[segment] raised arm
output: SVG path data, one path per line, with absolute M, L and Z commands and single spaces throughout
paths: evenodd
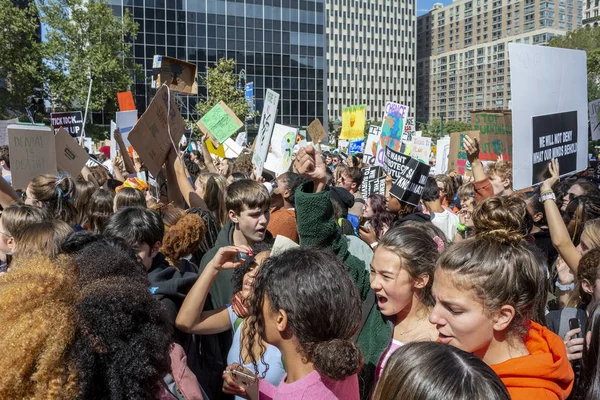
M 130 157 L 121 135 L 119 128 L 117 128 L 114 133 L 115 140 L 119 146 L 123 160 L 124 165 L 126 170 L 128 174 L 135 174 L 138 172 L 135 167 L 133 162 Z
M 174 148 L 171 148 L 167 160 L 165 164 L 167 184 L 167 189 L 169 201 L 173 203 L 177 208 L 184 209 L 184 203 L 181 191 L 178 184 L 178 180 L 175 172 L 174 163 L 180 163 L 179 158 Z
M 231 324 L 228 311 L 225 307 L 209 311 L 203 311 L 210 288 L 218 274 L 222 270 L 235 268 L 242 264 L 243 260 L 236 258 L 239 252 L 249 254 L 250 250 L 244 247 L 238 246 L 228 246 L 221 248 L 207 265 L 187 295 L 181 307 L 176 319 L 175 324 L 177 328 L 184 332 L 196 334 L 217 334 L 231 329 Z
M 463 142 L 463 146 L 467 154 L 467 159 L 471 165 L 473 174 L 476 200 L 477 203 L 486 198 L 493 197 L 494 195 L 493 188 L 490 181 L 485 172 L 481 161 L 479 158 L 480 149 L 478 140 L 465 135 Z
M 205 162 L 206 167 L 210 173 L 218 173 L 218 171 L 214 164 L 212 156 L 208 149 L 206 142 L 206 140 L 210 140 L 209 138 L 205 136 L 201 141 L 201 146 L 200 144 L 201 149 Z
M 190 181 L 187 169 L 180 159 L 176 157 L 172 162 L 173 164 L 172 166 L 174 170 L 176 177 L 177 184 L 183 198 L 190 208 L 198 207 L 207 210 L 209 209 L 205 202 L 195 191 Z
M 559 254 L 574 274 L 576 274 L 581 255 L 576 248 L 571 239 L 567 228 L 563 220 L 558 206 L 554 198 L 547 198 L 543 204 L 553 246 L 555 247 Z M 541 198 L 545 195 L 554 193 L 552 188 L 560 179 L 560 172 L 558 160 L 554 159 L 548 165 L 551 176 L 542 183 L 540 190 Z

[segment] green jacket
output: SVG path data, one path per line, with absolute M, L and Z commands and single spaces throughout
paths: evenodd
M 345 265 L 350 275 L 355 282 L 363 303 L 367 298 L 370 288 L 369 272 L 365 270 L 364 262 L 349 254 L 348 243 L 340 233 L 334 218 L 334 213 L 330 198 L 329 190 L 313 194 L 313 182 L 307 182 L 296 190 L 295 201 L 298 231 L 300 239 L 300 245 L 326 248 L 333 251 Z M 380 358 L 392 339 L 392 328 L 385 318 L 380 312 L 376 303 L 374 303 L 364 324 L 361 329 L 357 339 L 358 344 L 364 357 L 364 366 L 359 375 L 359 380 L 361 399 L 368 399 L 375 383 L 375 373 Z

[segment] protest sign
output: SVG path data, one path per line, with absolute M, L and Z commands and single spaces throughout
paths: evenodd
M 56 174 L 57 170 L 56 165 L 56 156 L 53 133 L 51 127 L 27 125 L 9 125 L 7 129 L 10 152 L 10 159 L 12 179 L 12 186 L 16 189 L 26 189 L 30 181 L 35 177 L 44 174 Z
M 243 147 L 241 146 L 235 141 L 230 138 L 224 142 L 222 146 L 224 147 L 225 152 L 225 156 L 228 158 L 235 158 L 239 156 L 242 152 L 243 151 Z
M 511 43 L 508 45 L 510 66 L 512 109 L 513 152 L 513 190 L 519 190 L 540 182 L 545 175 L 541 170 L 549 161 L 545 157 L 559 157 L 561 175 L 586 170 L 588 163 L 588 117 L 586 54 L 584 51 L 541 46 L 534 46 Z M 561 142 L 557 143 L 558 136 L 553 136 L 561 132 Z M 557 127 L 549 127 L 548 123 L 558 123 Z M 549 142 L 546 137 L 552 134 L 553 140 Z M 540 137 L 544 137 L 542 144 Z
M 353 155 L 358 153 L 362 153 L 364 150 L 365 141 L 364 140 L 358 140 L 349 142 L 348 149 L 348 154 Z
M 385 149 L 385 147 L 389 147 L 394 150 L 398 151 L 401 147 L 404 128 L 404 122 L 408 115 L 408 106 L 387 101 L 380 140 L 380 148 Z
M 385 196 L 385 191 L 386 187 L 385 180 L 385 176 L 382 176 L 381 167 L 379 166 L 374 166 L 372 167 L 367 167 L 362 169 L 363 175 L 363 180 L 361 186 L 361 194 L 363 199 L 367 199 L 371 194 L 379 194 Z
M 593 101 L 589 103 L 589 117 L 590 127 L 592 138 L 592 140 L 600 140 L 600 123 L 598 109 L 600 106 L 600 99 Z
M 237 136 L 235 141 L 239 146 L 243 146 L 246 145 L 247 141 L 247 132 L 240 132 Z
M 201 131 L 210 138 L 213 143 L 215 148 L 217 147 L 234 134 L 243 126 L 243 124 L 231 109 L 222 101 L 220 101 L 200 119 L 197 124 Z
M 76 180 L 90 157 L 86 151 L 77 143 L 75 139 L 70 136 L 65 129 L 59 129 L 58 133 L 54 136 L 56 155 L 56 160 L 58 169 L 66 172 Z
M 131 145 L 128 139 L 129 134 L 137 122 L 138 118 L 137 110 L 132 110 L 134 111 L 116 112 L 116 127 L 119 129 L 125 145 L 127 148 Z
M 349 145 L 349 141 L 341 139 L 339 140 L 338 141 L 338 147 L 337 147 L 339 152 L 344 152 L 344 154 L 347 150 Z
M 403 141 L 411 141 L 415 133 L 415 122 L 414 118 L 410 117 L 407 117 L 405 122 L 404 127 L 402 138 Z
M 500 156 L 505 161 L 512 161 L 512 120 L 510 111 L 471 111 L 471 120 L 472 130 L 480 132 L 479 136 L 480 152 L 479 159 L 484 162 L 489 161 L 496 162 Z
M 179 142 L 185 130 L 185 122 L 180 113 L 175 103 L 174 96 L 170 96 L 170 110 L 168 101 L 169 97 L 168 88 L 162 86 L 158 91 L 145 111 L 132 130 L 129 135 L 129 140 L 132 145 L 149 171 L 156 177 L 167 158 L 168 154 L 173 146 L 171 140 L 175 143 Z
M 266 161 L 268 151 L 275 122 L 279 100 L 279 94 L 269 89 L 267 89 L 265 96 L 263 109 L 257 137 L 256 138 L 256 146 L 253 153 L 253 162 L 256 167 L 256 172 L 257 176 L 261 176 L 265 161 Z
M 111 160 L 114 160 L 117 154 L 118 146 L 114 138 L 114 130 L 115 132 L 117 126 L 115 122 L 111 120 L 110 123 L 110 154 Z
M 431 138 L 427 137 L 412 137 L 412 147 L 410 155 L 414 158 L 426 164 L 430 164 L 429 163 L 431 152 Z
M 128 91 L 126 92 L 121 92 L 117 93 L 119 107 L 120 111 L 129 111 L 136 110 L 136 107 L 133 99 L 132 92 Z
M 81 111 L 74 111 L 70 112 L 65 112 L 51 113 L 51 124 L 55 134 L 56 134 L 61 127 L 65 129 L 73 137 L 78 138 L 81 134 L 83 126 L 83 119 Z
M 380 126 L 370 125 L 369 132 L 366 145 L 365 146 L 365 155 L 363 160 L 366 164 L 373 165 L 383 165 L 383 160 L 385 147 L 380 147 L 379 142 L 382 129 Z
M 319 119 L 315 119 L 315 120 L 311 122 L 307 128 L 307 131 L 311 139 L 314 144 L 319 144 L 327 135 L 324 128 Z
M 350 140 L 363 138 L 366 121 L 366 105 L 359 105 L 345 108 L 342 111 L 342 130 L 340 135 L 340 139 Z
M 298 129 L 278 124 L 275 124 L 271 140 L 271 151 L 268 153 L 266 161 L 263 168 L 272 172 L 277 176 L 288 171 L 292 161 L 292 156 L 294 148 L 296 134 L 297 136 Z
M 552 159 L 558 159 L 561 173 L 569 174 L 577 171 L 577 137 L 578 133 L 577 120 L 577 111 L 576 111 L 533 117 L 533 159 L 532 182 L 537 183 L 541 182 L 550 176 L 547 166 Z
M 450 137 L 445 137 L 438 140 L 436 144 L 436 163 L 435 170 L 437 174 L 446 174 L 448 171 L 449 158 L 450 150 Z
M 19 122 L 18 118 L 14 118 L 16 119 L 4 120 L 0 121 L 0 146 L 7 145 L 8 145 L 8 139 L 7 126 L 12 124 L 16 124 Z
M 166 82 L 169 87 L 172 90 L 188 94 L 198 94 L 197 75 L 197 65 L 166 56 L 154 55 L 153 62 L 153 70 L 152 83 L 151 87 L 157 89 Z
M 470 164 L 467 159 L 467 155 L 463 145 L 463 138 L 468 135 L 473 138 L 479 138 L 479 131 L 469 131 L 467 132 L 455 132 L 450 134 L 450 144 L 448 166 L 448 173 L 453 171 L 463 176 L 472 176 L 472 169 Z
M 211 140 L 207 140 L 209 141 L 206 141 L 206 145 L 209 152 L 210 153 L 217 156 L 221 158 L 225 158 L 225 150 L 223 146 L 224 145 L 218 145 L 216 148 L 213 144 Z
M 255 110 L 254 99 L 254 83 L 252 82 L 247 82 L 245 85 L 245 98 L 246 102 L 248 105 L 249 109 L 249 113 L 250 115 L 254 114 Z M 252 119 L 247 117 L 246 119 Z
M 386 146 L 385 152 L 384 171 L 392 177 L 392 187 L 389 193 L 400 201 L 417 207 L 429 173 L 430 166 L 420 162 L 412 157 L 402 154 Z

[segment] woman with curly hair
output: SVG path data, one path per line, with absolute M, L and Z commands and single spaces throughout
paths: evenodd
M 30 258 L 25 261 L 17 259 L 13 262 L 14 268 L 10 273 L 0 276 L 0 342 L 0 399 L 73 399 L 79 396 L 78 373 L 75 363 L 69 358 L 69 352 L 77 333 L 75 312 L 73 305 L 78 297 L 76 268 L 69 258 L 62 256 L 55 261 L 45 258 Z
M 378 194 L 372 194 L 367 199 L 363 215 L 363 222 L 359 231 L 359 233 L 362 239 L 369 244 L 379 241 L 390 227 L 394 216 L 386 210 L 386 203 L 385 196 Z M 371 233 L 370 237 L 366 236 Z

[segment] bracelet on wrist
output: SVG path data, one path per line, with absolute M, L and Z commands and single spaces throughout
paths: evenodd
M 574 290 L 575 286 L 575 283 L 573 282 L 569 283 L 571 284 L 565 285 L 561 284 L 558 280 L 557 282 L 556 280 L 555 285 L 560 291 L 562 291 L 566 292 Z
M 463 225 L 459 223 L 457 223 L 456 226 L 457 230 L 461 232 L 463 232 L 467 230 L 467 226 Z
M 549 191 L 551 192 L 545 192 L 540 195 L 539 201 L 542 203 L 543 203 L 547 200 L 551 200 L 556 201 L 556 196 L 553 191 Z

